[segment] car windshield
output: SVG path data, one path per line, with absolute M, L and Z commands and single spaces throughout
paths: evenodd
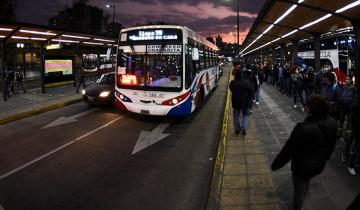
M 110 85 L 114 85 L 115 83 L 115 75 L 113 74 L 103 74 L 97 81 L 96 83 L 99 84 Z
M 141 89 L 177 90 L 181 90 L 182 86 L 182 64 L 181 47 L 180 52 L 169 54 L 171 53 L 157 54 L 142 54 L 121 53 L 119 57 L 118 78 L 117 85 L 122 88 Z M 167 52 L 170 49 L 166 49 Z M 178 50 L 177 48 L 172 50 Z

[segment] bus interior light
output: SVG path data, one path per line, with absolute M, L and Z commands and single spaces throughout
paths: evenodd
M 14 29 L 8 28 L 0 28 L 0 31 L 12 31 Z

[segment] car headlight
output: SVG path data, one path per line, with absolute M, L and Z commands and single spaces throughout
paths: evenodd
M 99 96 L 104 98 L 109 96 L 110 95 L 110 91 L 104 91 L 102 92 L 101 92 Z
M 81 91 L 82 95 L 85 95 L 86 93 L 85 89 Z

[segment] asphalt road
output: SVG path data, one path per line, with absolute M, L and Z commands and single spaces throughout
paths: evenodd
M 143 116 L 126 113 L 121 113 L 113 108 L 94 109 L 83 103 L 79 103 L 60 109 L 0 126 L 0 207 L 6 210 L 29 209 L 120 209 L 131 210 L 142 209 L 167 210 L 171 209 L 198 210 L 202 208 L 207 199 L 213 164 L 220 133 L 229 74 L 230 65 L 221 79 L 220 84 L 203 106 L 189 117 L 183 118 L 174 118 Z M 133 150 L 141 131 L 150 131 L 170 123 L 163 132 L 169 134 L 166 138 L 132 155 Z M 42 128 L 51 122 L 62 117 L 69 117 L 92 110 L 77 118 L 76 121 L 50 128 Z

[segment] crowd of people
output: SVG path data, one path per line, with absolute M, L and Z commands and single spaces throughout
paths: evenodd
M 260 92 L 263 82 L 274 87 L 283 94 L 293 99 L 293 108 L 309 113 L 303 122 L 299 122 L 295 127 L 286 143 L 272 164 L 272 170 L 278 170 L 291 160 L 291 166 L 294 188 L 293 206 L 295 210 L 302 209 L 311 179 L 322 172 L 331 156 L 338 140 L 346 141 L 346 146 L 341 159 L 347 163 L 348 172 L 352 175 L 356 175 L 356 168 L 360 166 L 360 94 L 359 87 L 355 86 L 351 76 L 347 77 L 345 82 L 338 82 L 336 73 L 328 65 L 324 65 L 319 72 L 315 72 L 313 67 L 304 67 L 304 65 L 275 64 L 265 65 L 258 63 L 247 64 L 234 62 L 232 74 L 234 78 L 230 83 L 229 87 L 232 93 L 232 102 L 235 133 L 245 135 L 251 110 L 253 104 L 259 105 Z M 242 123 L 239 122 L 242 113 Z M 356 201 L 360 201 L 360 194 Z

